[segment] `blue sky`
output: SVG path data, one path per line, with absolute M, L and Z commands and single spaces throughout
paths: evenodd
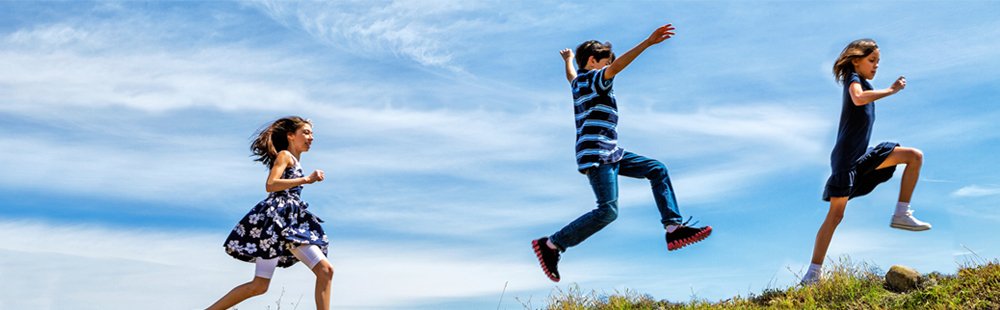
M 899 74 L 908 77 L 906 90 L 879 101 L 873 141 L 893 140 L 922 149 L 927 156 L 913 203 L 917 216 L 935 225 L 929 233 L 894 231 L 887 226 L 898 190 L 899 175 L 867 197 L 852 201 L 830 249 L 833 258 L 846 254 L 886 269 L 893 263 L 948 273 L 973 257 L 1000 258 L 995 237 L 1000 231 L 1000 185 L 995 154 L 1000 150 L 1000 73 L 1000 5 L 987 1 L 828 3 L 768 2 L 512 2 L 425 1 L 329 2 L 13 2 L 0 2 L 0 141 L 6 146 L 0 160 L 0 260 L 0 309 L 122 309 L 152 302 L 151 309 L 193 309 L 205 306 L 252 275 L 252 266 L 227 257 L 220 245 L 236 221 L 263 196 L 265 169 L 249 159 L 249 136 L 260 126 L 282 115 L 301 115 L 314 120 L 317 141 L 302 160 L 306 169 L 325 169 L 328 180 L 303 189 L 312 211 L 326 220 L 334 266 L 334 307 L 345 308 L 523 308 L 544 306 L 551 292 L 573 285 L 603 293 L 628 289 L 680 302 L 695 296 L 712 300 L 793 284 L 811 254 L 813 237 L 828 207 L 821 199 L 842 98 L 828 68 L 849 41 L 867 36 L 879 41 L 883 58 L 873 85 L 884 88 Z M 587 179 L 575 171 L 571 98 L 557 51 L 590 39 L 609 40 L 620 54 L 667 21 L 677 26 L 677 36 L 645 52 L 615 81 L 621 116 L 620 143 L 627 149 L 668 164 L 683 213 L 715 227 L 715 234 L 703 243 L 668 254 L 647 182 L 622 178 L 619 220 L 563 257 L 563 283 L 553 284 L 539 271 L 528 241 L 553 232 L 594 205 Z M 311 308 L 312 274 L 296 265 L 277 272 L 270 293 L 239 305 L 244 309 L 263 309 L 279 299 Z

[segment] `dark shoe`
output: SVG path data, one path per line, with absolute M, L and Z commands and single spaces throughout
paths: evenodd
M 560 276 L 558 272 L 557 265 L 560 258 L 560 254 L 558 250 L 554 250 L 548 247 L 547 244 L 548 238 L 546 237 L 531 241 L 534 252 L 536 255 L 543 271 L 549 279 L 555 282 L 560 282 Z
M 672 232 L 665 234 L 666 241 L 668 246 L 668 251 L 673 251 L 684 247 L 685 246 L 699 242 L 707 238 L 712 233 L 712 226 L 699 227 L 687 226 L 691 219 L 690 217 L 688 220 L 681 224 Z

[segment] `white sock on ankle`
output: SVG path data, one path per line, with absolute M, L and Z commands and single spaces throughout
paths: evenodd
M 907 202 L 898 202 L 896 206 L 895 212 L 894 214 L 898 216 L 902 216 L 906 214 L 906 213 L 909 209 L 910 204 Z
M 546 239 L 546 246 L 550 249 L 559 251 L 557 250 L 559 250 L 558 246 L 555 245 L 551 240 L 552 239 L 548 239 L 547 241 Z
M 809 267 L 807 272 L 809 273 L 818 274 L 821 272 L 822 265 L 820 264 L 811 263 Z
M 675 231 L 680 225 L 676 224 L 670 224 L 665 227 L 667 233 L 671 233 Z

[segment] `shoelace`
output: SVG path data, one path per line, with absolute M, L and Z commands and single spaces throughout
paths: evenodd
M 689 216 L 689 217 L 686 221 L 679 225 L 681 226 L 692 227 L 700 222 L 698 221 L 693 222 L 695 223 L 688 224 L 693 218 L 693 216 Z

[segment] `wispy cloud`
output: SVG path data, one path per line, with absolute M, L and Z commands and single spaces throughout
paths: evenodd
M 0 83 L 6 87 L 1 93 L 6 101 L 1 109 L 29 113 L 36 109 L 44 109 L 59 106 L 81 109 L 120 107 L 155 112 L 186 108 L 215 107 L 222 109 L 249 108 L 263 110 L 276 110 L 281 107 L 310 101 L 297 90 L 299 84 L 283 83 L 277 77 L 294 72 L 307 75 L 311 70 L 289 57 L 238 47 L 225 46 L 179 49 L 162 45 L 149 45 L 137 50 L 112 48 L 117 37 L 140 37 L 142 32 L 124 33 L 102 29 L 89 29 L 64 25 L 55 25 L 26 32 L 17 32 L 7 36 L 7 41 L 20 43 L 0 50 L 0 63 L 7 69 L 0 73 Z M 118 26 L 125 28 L 142 26 L 123 22 Z M 93 49 L 103 50 L 96 54 Z M 355 91 L 364 91 L 362 86 Z
M 961 188 L 953 192 L 952 195 L 958 197 L 982 197 L 1000 195 L 1000 186 L 990 186 L 974 185 L 970 185 Z
M 476 4 L 459 1 L 437 1 L 432 4 L 424 3 L 418 8 L 411 3 L 399 1 L 384 1 L 379 5 L 370 5 L 361 2 L 311 3 L 291 3 L 275 1 L 259 1 L 254 3 L 275 20 L 287 26 L 301 28 L 314 37 L 338 48 L 364 53 L 373 53 L 383 55 L 400 55 L 424 65 L 448 67 L 452 58 L 451 52 L 443 42 L 449 34 L 446 24 L 439 22 L 446 19 L 454 23 L 471 22 L 467 17 L 461 17 L 463 13 L 471 13 Z
M 499 7 L 485 2 L 451 1 L 436 1 L 432 3 L 403 1 L 379 1 L 378 6 L 368 2 L 305 2 L 293 3 L 278 1 L 262 0 L 251 3 L 276 21 L 286 26 L 304 30 L 318 40 L 349 53 L 372 56 L 395 56 L 414 61 L 420 65 L 461 71 L 463 67 L 455 62 L 456 58 L 467 57 L 468 50 L 478 42 L 485 42 L 492 36 L 507 32 L 555 24 L 567 16 L 562 10 L 550 11 L 543 17 L 532 11 L 519 9 L 523 6 L 516 3 L 507 3 Z

